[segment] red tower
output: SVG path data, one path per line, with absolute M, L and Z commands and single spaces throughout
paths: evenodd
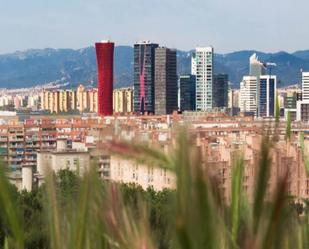
M 96 50 L 97 63 L 98 71 L 98 115 L 113 115 L 113 67 L 114 47 L 114 43 L 109 41 L 103 41 L 95 44 Z

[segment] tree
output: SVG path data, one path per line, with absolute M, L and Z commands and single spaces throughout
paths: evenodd
M 276 124 L 278 124 L 280 119 L 280 108 L 278 95 L 276 95 L 275 104 L 275 118 Z

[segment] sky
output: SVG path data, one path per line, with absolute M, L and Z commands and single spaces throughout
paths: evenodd
M 212 45 L 217 53 L 223 53 L 251 49 L 267 52 L 285 51 L 290 52 L 309 49 L 309 21 L 308 14 L 309 0 L 184 0 L 0 0 L 0 54 L 33 48 L 81 48 L 93 45 L 95 41 L 110 39 L 114 41 L 116 45 L 133 45 L 136 41 L 147 40 L 158 43 L 163 46 L 185 50 L 189 50 L 195 47 Z

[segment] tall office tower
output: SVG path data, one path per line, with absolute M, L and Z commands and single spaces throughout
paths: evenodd
M 195 75 L 189 75 L 191 74 L 187 75 L 181 75 L 179 79 L 180 97 L 180 110 L 183 111 L 194 111 L 196 107 L 196 87 L 195 83 L 196 79 Z
M 309 100 L 309 72 L 302 72 L 302 100 Z
M 257 106 L 259 106 L 259 98 L 260 100 L 259 93 L 260 89 L 259 85 L 260 83 L 260 79 L 261 75 L 265 75 L 266 71 L 266 67 L 265 66 L 262 62 L 258 60 L 258 57 L 255 52 L 250 58 L 249 60 L 250 66 L 250 71 L 248 75 L 257 77 Z M 258 112 L 257 115 L 259 115 L 259 109 L 256 111 Z
M 155 48 L 155 114 L 160 115 L 170 114 L 174 111 L 178 111 L 178 93 L 177 70 L 177 63 L 176 50 L 162 47 Z
M 271 75 L 262 75 L 261 77 L 260 75 L 259 94 L 259 99 L 258 103 L 259 103 L 258 109 L 258 113 L 260 117 L 273 117 L 275 116 L 275 112 L 276 84 L 276 76 Z
M 154 88 L 155 66 L 155 50 L 158 46 L 158 44 L 151 43 L 148 41 L 142 41 L 134 45 L 134 112 L 145 114 L 143 113 L 154 113 L 155 106 L 154 101 Z
M 193 52 L 191 58 L 191 73 L 192 75 L 196 75 L 196 54 L 197 53 Z
M 196 50 L 196 111 L 206 111 L 212 109 L 212 104 L 213 98 L 212 100 L 213 72 L 213 47 L 197 47 Z
M 218 75 L 214 75 L 213 92 L 213 107 L 223 108 L 224 107 L 228 107 L 228 87 L 229 89 L 228 82 L 228 75 L 226 74 L 216 74 Z
M 302 72 L 302 93 L 301 100 L 298 100 L 297 103 L 297 120 L 299 121 L 308 122 L 309 120 L 309 72 Z M 297 98 L 300 99 L 300 97 Z
M 257 93 L 257 77 L 255 76 L 244 76 L 242 81 L 240 84 L 240 96 L 239 103 L 240 111 L 246 113 L 253 114 L 251 115 L 256 115 L 257 113 L 257 99 L 256 101 Z
M 109 41 L 103 41 L 95 44 L 98 70 L 98 115 L 113 115 L 113 67 L 114 47 L 114 43 Z

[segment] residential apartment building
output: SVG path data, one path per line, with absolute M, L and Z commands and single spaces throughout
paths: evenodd
M 86 89 L 83 85 L 79 85 L 76 90 L 44 90 L 41 94 L 41 109 L 50 111 L 50 113 L 65 113 L 73 111 L 86 112 L 97 112 L 98 108 L 98 93 L 97 89 Z
M 297 118 L 296 118 L 298 121 L 309 122 L 309 72 L 302 72 L 302 96 L 301 100 L 297 101 Z
M 242 81 L 240 84 L 240 90 L 239 103 L 240 111 L 244 113 L 248 113 L 253 115 L 256 116 L 257 112 L 257 84 L 257 77 L 255 76 L 244 76 Z
M 196 111 L 208 111 L 212 109 L 213 105 L 213 60 L 214 52 L 212 47 L 198 47 L 195 52 L 196 70 Z
M 133 88 L 129 87 L 127 88 L 122 88 L 114 89 L 113 94 L 113 106 L 114 110 L 113 110 L 115 114 L 123 114 L 132 113 L 133 111 Z

